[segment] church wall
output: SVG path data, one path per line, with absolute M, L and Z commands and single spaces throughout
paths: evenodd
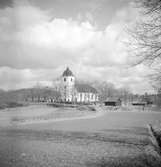
M 77 95 L 77 102 L 94 102 L 98 101 L 97 96 L 98 95 L 94 93 L 82 92 L 78 92 Z

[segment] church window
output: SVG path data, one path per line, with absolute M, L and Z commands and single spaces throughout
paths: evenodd
M 82 102 L 82 93 L 80 93 L 80 99 Z
M 72 83 L 72 79 L 71 77 L 71 81 Z
M 66 81 L 66 78 L 64 78 L 64 81 Z

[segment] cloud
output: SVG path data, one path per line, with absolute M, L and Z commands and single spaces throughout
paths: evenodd
M 12 7 L 13 5 L 13 0 L 1 0 L 0 3 L 0 8 Z
M 63 69 L 61 68 L 54 69 L 56 68 L 50 69 L 16 69 L 8 67 L 1 67 L 0 70 L 0 88 L 3 89 L 7 90 L 10 89 L 16 89 L 23 88 L 32 87 L 38 84 L 38 83 L 43 85 L 44 86 L 52 86 L 53 80 L 57 79 L 61 73 Z
M 124 55 L 119 53 L 122 45 L 119 39 L 119 35 L 122 31 L 120 25 L 109 25 L 104 31 L 96 30 L 94 26 L 87 21 L 83 22 L 75 21 L 71 19 L 61 19 L 59 18 L 51 20 L 48 12 L 39 9 L 31 6 L 16 6 L 18 7 L 6 9 L 1 12 L 3 16 L 0 23 L 2 28 L 1 30 L 3 35 L 0 38 L 2 44 L 1 49 L 2 54 L 0 58 L 1 58 L 0 66 L 10 66 L 16 68 L 49 68 L 59 66 L 66 61 L 67 63 L 71 64 L 75 62 L 84 61 L 84 64 L 101 66 L 106 63 L 111 65 L 124 63 L 123 60 Z M 28 14 L 28 13 L 30 13 L 30 18 Z M 6 22 L 3 20 L 9 20 Z M 14 23 L 16 19 L 17 23 Z
M 18 70 L 7 67 L 1 67 L 0 70 L 0 84 L 1 88 L 6 89 L 16 89 L 27 85 L 24 84 L 26 84 L 30 86 L 30 80 L 32 83 L 31 79 L 32 81 L 32 75 L 34 75 L 30 72 L 31 71 L 26 69 L 22 70 Z
M 27 28 L 23 31 L 17 33 L 17 37 L 19 41 L 23 42 L 21 43 L 26 43 L 30 45 L 34 45 L 42 48 L 53 49 L 59 48 L 62 49 L 78 49 L 86 46 L 94 36 L 95 35 L 94 28 L 87 22 L 86 22 L 79 24 L 78 22 L 70 20 L 60 19 L 55 19 L 49 22 L 47 21 L 40 24 Z
M 131 21 L 132 17 L 126 15 L 127 11 L 129 15 L 134 15 L 134 12 L 129 12 L 129 7 L 119 10 L 112 22 L 106 26 L 104 30 L 100 29 L 92 23 L 95 18 L 90 13 L 86 13 L 86 21 L 79 20 L 75 20 L 71 18 L 55 18 L 51 12 L 28 4 L 18 4 L 11 8 L 5 8 L 0 10 L 0 33 L 2 34 L 0 37 L 0 81 L 1 79 L 0 86 L 6 89 L 31 86 L 38 81 L 47 82 L 60 75 L 66 66 L 70 66 L 73 70 L 76 76 L 84 79 L 99 80 L 104 80 L 113 82 L 118 86 L 131 86 L 133 90 L 138 87 L 139 82 L 143 81 L 142 76 L 145 72 L 145 68 L 141 71 L 139 71 L 140 67 L 134 71 L 127 69 L 128 63 L 128 56 L 125 45 L 121 42 L 128 39 L 124 30 L 125 25 Z

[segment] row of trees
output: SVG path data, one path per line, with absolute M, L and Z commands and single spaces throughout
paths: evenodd
M 94 81 L 96 82 L 89 82 L 87 83 L 91 85 L 95 88 L 96 88 L 99 94 L 99 99 L 100 101 L 104 101 L 108 99 L 109 98 L 118 98 L 118 99 L 120 98 L 123 102 L 123 103 L 127 104 L 132 102 L 133 101 L 138 100 L 138 101 L 142 99 L 143 99 L 141 95 L 133 94 L 129 88 L 127 87 L 128 88 L 123 87 L 119 88 L 116 88 L 114 84 L 109 82 L 103 81 L 104 82 L 98 81 Z
M 59 91 L 52 89 L 54 88 L 37 87 L 33 87 L 35 88 L 22 89 L 18 90 L 6 91 L 0 91 L 0 105 L 6 104 L 11 102 L 18 103 L 16 102 L 20 103 L 25 101 L 32 102 L 41 102 L 54 99 L 55 100 L 60 100 L 61 96 Z M 92 83 L 87 83 L 89 84 L 96 88 L 99 94 L 99 100 L 103 102 L 104 101 L 111 97 L 120 98 L 125 105 L 134 101 L 143 101 L 141 100 L 148 102 L 153 101 L 153 103 L 158 103 L 158 98 L 154 95 L 147 95 L 149 94 L 142 95 L 132 94 L 128 88 L 116 88 L 114 85 L 114 84 L 106 82 L 90 82 Z
M 91 84 L 98 90 L 100 96 L 100 100 L 103 101 L 110 97 L 117 97 L 123 99 L 124 101 L 128 101 L 126 100 L 131 99 L 131 96 L 132 94 L 128 88 L 116 88 L 114 85 L 114 84 L 106 82 L 95 82 Z
M 22 102 L 26 101 L 35 102 L 47 101 L 47 99 L 52 98 L 52 99 L 56 99 L 60 98 L 60 94 L 59 92 L 52 89 L 53 88 L 36 87 L 34 88 L 22 89 L 18 90 L 6 91 L 0 92 L 0 101 L 1 103 L 16 102 Z

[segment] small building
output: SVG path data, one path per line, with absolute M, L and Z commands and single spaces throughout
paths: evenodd
M 105 106 L 121 106 L 121 104 L 122 102 L 120 98 L 109 98 L 105 101 L 104 102 Z
M 147 102 L 135 101 L 137 102 L 132 102 L 132 105 L 135 106 L 143 106 L 147 105 Z

